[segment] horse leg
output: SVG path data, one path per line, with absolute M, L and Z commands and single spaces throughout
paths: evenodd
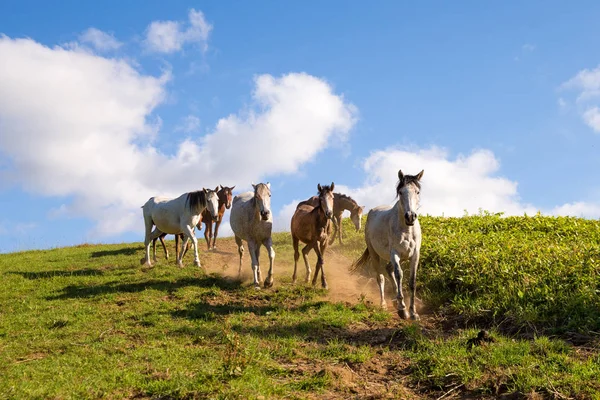
M 150 256 L 149 251 L 150 253 L 150 248 L 151 242 L 156 240 L 163 232 L 161 231 L 157 228 L 155 228 L 148 236 L 145 241 L 146 249 L 146 265 L 148 266 L 152 266 L 152 265 L 149 258 Z
M 244 249 L 242 239 L 237 236 L 235 236 L 235 241 L 238 247 L 239 259 L 240 257 L 239 265 L 238 276 L 242 275 L 241 274 L 242 266 L 242 260 Z
M 189 238 L 186 235 L 185 237 L 181 237 L 181 248 L 179 252 L 179 256 L 177 258 L 177 263 L 180 268 L 183 268 L 183 265 L 182 260 L 185 254 L 185 250 L 186 250 Z M 179 234 L 176 235 L 179 236 Z
M 211 250 L 211 246 L 212 228 L 212 221 L 211 219 L 207 219 L 205 225 L 205 230 L 204 235 L 207 245 L 209 251 Z
M 312 248 L 312 246 L 308 244 L 303 247 L 302 252 L 306 270 L 306 274 L 305 283 L 308 283 L 310 278 L 311 272 L 311 270 L 308 258 L 308 254 Z
M 292 283 L 296 284 L 297 276 L 297 264 L 299 257 L 298 244 L 299 246 L 299 240 L 292 232 L 292 238 L 294 253 L 294 270 L 292 278 Z
M 342 236 L 342 217 L 341 214 L 338 218 L 338 222 L 339 228 L 338 236 L 340 245 L 343 245 Z
M 411 258 L 410 259 L 410 266 L 409 289 L 411 291 L 410 306 L 410 318 L 413 320 L 419 320 L 420 318 L 416 311 L 415 303 L 416 283 L 416 277 L 418 266 L 419 259 L 420 255 L 420 249 L 415 249 Z
M 213 240 L 212 249 L 215 250 L 216 250 L 216 241 L 218 233 L 219 227 L 222 221 L 222 216 L 220 216 L 218 221 L 216 222 L 215 223 Z
M 401 259 L 399 254 L 394 250 L 392 250 L 390 260 L 392 264 L 393 268 L 393 272 L 397 282 L 397 300 L 398 302 L 397 307 L 397 311 L 399 316 L 404 319 L 409 319 L 409 314 L 406 307 L 402 290 L 402 285 L 403 273 L 401 265 Z
M 248 243 L 248 247 L 251 258 L 251 262 L 253 274 L 254 286 L 256 289 L 260 289 L 258 265 L 258 262 L 256 249 L 257 245 L 256 244 L 253 240 L 249 240 Z
M 144 210 L 145 235 L 144 243 L 145 249 L 145 258 L 141 259 L 140 262 L 142 265 L 145 264 L 151 267 L 150 256 L 150 245 L 152 238 L 151 239 L 152 232 L 152 228 L 154 224 L 150 215 L 146 215 L 146 210 Z
M 175 245 L 176 259 L 176 263 L 179 259 L 179 244 L 180 236 L 179 234 L 175 234 Z
M 329 245 L 332 245 L 334 242 L 339 229 L 338 226 L 337 216 L 334 216 L 332 220 L 334 231 L 329 241 Z
M 194 265 L 201 268 L 201 264 L 199 259 L 198 250 L 198 245 L 194 230 L 194 226 L 186 225 L 184 228 L 184 233 L 192 242 L 194 254 Z M 187 241 L 186 239 L 186 243 L 187 245 Z
M 272 245 L 272 240 L 270 237 L 263 242 L 263 243 L 267 250 L 269 258 L 269 271 L 267 277 L 264 282 L 264 286 L 265 288 L 272 287 L 274 279 L 273 278 L 273 269 L 275 254 L 275 252 Z
M 321 252 L 319 248 L 319 243 L 320 242 L 316 241 L 312 243 L 311 248 L 314 250 L 317 255 L 317 261 L 315 269 L 315 272 L 313 276 L 312 285 L 315 286 L 317 281 L 317 280 L 320 270 L 322 274 L 322 256 Z
M 189 249 L 189 241 L 186 241 L 185 247 L 183 248 L 182 253 L 182 258 L 183 258 Z M 182 241 L 184 240 L 185 236 L 183 233 L 179 234 L 179 235 Z M 194 236 L 195 238 L 195 235 Z
M 385 289 L 384 291 L 385 285 L 385 278 L 383 273 L 378 273 L 377 276 L 377 282 L 379 287 L 381 300 L 380 306 L 385 310 L 387 308 L 387 304 L 385 300 Z
M 154 238 L 152 241 L 152 248 L 153 260 L 156 264 L 157 261 L 156 252 L 156 242 L 157 238 Z
M 319 250 L 321 255 L 320 257 L 321 269 L 320 267 L 321 273 L 322 288 L 328 289 L 328 285 L 326 279 L 324 268 L 324 256 L 326 251 L 327 245 L 327 238 L 326 238 L 320 242 L 320 248 Z M 317 247 L 319 247 L 319 244 L 317 244 Z
M 168 252 L 164 239 L 166 236 L 166 234 L 162 234 L 163 235 L 159 236 L 159 239 L 162 245 L 165 255 L 166 260 L 170 259 L 169 258 L 169 256 Z M 154 240 L 153 244 L 153 246 L 155 242 Z
M 257 272 L 257 276 L 259 283 L 262 279 L 262 275 L 260 267 L 260 249 L 261 245 L 260 243 L 256 243 L 255 246 L 256 260 Z

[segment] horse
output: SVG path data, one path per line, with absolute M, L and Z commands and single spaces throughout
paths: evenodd
M 212 240 L 212 250 L 216 250 L 216 240 L 218 233 L 219 227 L 222 221 L 226 209 L 230 209 L 232 205 L 232 191 L 236 186 L 228 187 L 224 187 L 220 185 L 221 189 L 217 192 L 218 200 L 218 216 L 215 220 L 206 209 L 202 214 L 201 222 L 203 222 L 205 226 L 205 230 L 204 234 L 206 242 L 207 242 L 208 250 L 211 250 L 211 238 Z M 213 234 L 213 222 L 215 223 L 214 228 L 214 237 Z M 198 226 L 199 230 L 202 227 Z M 199 221 L 198 225 L 200 225 Z
M 200 263 L 197 248 L 197 240 L 194 232 L 194 228 L 200 220 L 201 214 L 207 207 L 212 216 L 216 218 L 218 207 L 217 187 L 214 191 L 209 189 L 203 189 L 198 191 L 185 193 L 174 199 L 159 196 L 150 198 L 142 207 L 145 226 L 145 242 L 146 256 L 142 262 L 151 267 L 150 256 L 150 245 L 153 239 L 157 238 L 164 234 L 184 234 L 186 237 L 182 245 L 181 251 L 177 258 L 177 264 L 182 268 L 183 251 L 191 238 L 194 249 L 194 264 L 200 268 Z M 153 226 L 157 227 L 152 231 Z
M 264 282 L 264 287 L 267 288 L 273 286 L 273 265 L 275 254 L 272 244 L 272 215 L 270 207 L 271 194 L 270 183 L 266 183 L 252 184 L 254 190 L 243 193 L 234 197 L 230 217 L 230 222 L 238 249 L 240 260 L 238 274 L 241 274 L 242 260 L 244 249 L 242 240 L 246 240 L 250 253 L 254 284 L 255 288 L 260 289 L 261 272 L 259 264 L 260 246 L 264 245 L 268 252 L 270 265 L 268 275 Z
M 318 183 L 318 205 L 314 206 L 305 202 L 300 203 L 297 207 L 291 219 L 291 232 L 294 251 L 294 271 L 292 279 L 295 284 L 297 273 L 297 265 L 299 257 L 298 245 L 300 240 L 306 244 L 302 250 L 306 271 L 305 283 L 309 281 L 311 271 L 307 256 L 311 249 L 314 250 L 318 258 L 312 283 L 313 287 L 316 283 L 319 272 L 321 270 L 321 279 L 322 287 L 327 289 L 328 287 L 323 266 L 324 262 L 324 256 L 331 230 L 331 221 L 333 217 L 334 201 L 334 183 L 332 182 L 331 186 L 322 186 Z
M 219 227 L 226 209 L 230 209 L 232 201 L 232 190 L 236 187 L 224 187 L 220 184 L 220 188 L 217 192 L 218 200 L 218 219 L 213 219 L 208 209 L 204 210 L 201 215 L 201 218 L 196 227 L 201 231 L 203 222 L 205 226 L 205 231 L 204 235 L 208 246 L 208 250 L 211 250 L 211 245 L 213 221 L 215 222 L 215 228 L 214 237 L 212 245 L 212 250 L 216 249 L 215 245 Z M 163 233 L 158 238 L 162 244 L 166 259 L 169 260 L 169 254 L 164 241 L 164 237 L 168 234 Z M 175 235 L 175 242 L 176 258 L 178 259 L 179 240 L 184 238 L 184 234 Z M 156 250 L 155 246 L 157 238 L 155 238 L 152 243 L 153 253 L 155 262 L 157 261 L 156 256 Z M 189 247 L 189 241 L 182 255 L 182 258 L 186 254 Z
M 396 193 L 399 200 L 392 206 L 379 206 L 369 211 L 365 228 L 365 239 L 367 247 L 361 257 L 353 263 L 351 269 L 355 270 L 367 266 L 376 271 L 380 292 L 382 309 L 386 307 L 384 295 L 385 272 L 394 284 L 397 294 L 397 311 L 399 316 L 404 319 L 419 320 L 415 307 L 416 278 L 422 238 L 420 225 L 416 211 L 419 203 L 421 186 L 420 182 L 424 172 L 423 170 L 416 175 L 404 175 L 400 169 L 398 175 L 399 181 L 396 187 Z M 410 314 L 406 309 L 402 288 L 403 273 L 401 264 L 408 261 L 410 265 L 410 271 L 409 288 L 411 292 L 410 305 Z
M 357 232 L 361 229 L 361 224 L 362 214 L 364 210 L 365 206 L 359 206 L 358 203 L 349 196 L 341 193 L 334 193 L 333 214 L 333 219 L 332 219 L 334 231 L 329 240 L 329 246 L 334 243 L 336 236 L 338 236 L 340 245 L 343 245 L 342 236 L 342 216 L 344 211 L 347 210 L 351 212 L 350 217 L 355 227 Z M 314 196 L 309 199 L 299 203 L 299 205 L 306 204 L 312 205 L 314 207 L 319 207 L 319 200 L 318 196 Z

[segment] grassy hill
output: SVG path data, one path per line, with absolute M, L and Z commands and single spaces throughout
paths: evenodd
M 345 225 L 345 245 L 333 244 L 325 258 L 330 291 L 302 284 L 292 285 L 293 254 L 289 234 L 275 234 L 275 288 L 257 291 L 251 285 L 249 257 L 245 255 L 242 277 L 237 277 L 238 257 L 232 238 L 218 239 L 216 252 L 206 252 L 204 241 L 199 239 L 203 269 L 193 268 L 190 255 L 182 270 L 158 250 L 159 262 L 152 269 L 139 266 L 143 251 L 141 243 L 75 247 L 0 255 L 0 398 L 28 399 L 33 398 L 244 398 L 387 398 L 490 397 L 512 393 L 525 397 L 600 398 L 600 222 L 573 218 L 529 217 L 501 218 L 493 214 L 458 218 L 421 217 L 424 238 L 417 293 L 422 321 L 416 324 L 398 319 L 392 307 L 381 311 L 375 282 L 367 276 L 351 275 L 346 270 L 365 248 L 362 234 Z M 467 342 L 485 327 L 494 341 L 470 348 Z M 263 250 L 263 270 L 269 263 Z M 300 277 L 304 276 L 304 264 L 300 264 Z

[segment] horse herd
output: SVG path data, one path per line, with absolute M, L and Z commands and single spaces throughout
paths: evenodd
M 214 249 L 219 227 L 226 209 L 231 209 L 230 221 L 239 253 L 239 274 L 241 271 L 245 240 L 251 257 L 254 286 L 259 288 L 262 280 L 259 259 L 261 246 L 265 246 L 269 259 L 269 271 L 263 283 L 265 288 L 273 286 L 273 265 L 275 256 L 271 236 L 273 219 L 271 209 L 271 185 L 267 183 L 252 184 L 252 190 L 233 197 L 232 191 L 234 187 L 217 186 L 214 190 L 204 188 L 198 191 L 185 193 L 174 199 L 156 196 L 151 198 L 142 206 L 145 225 L 145 256 L 140 262 L 150 266 L 150 245 L 153 245 L 153 257 L 156 262 L 156 240 L 160 239 L 167 259 L 169 255 L 163 239 L 168 234 L 175 234 L 177 263 L 181 268 L 183 257 L 191 240 L 194 253 L 194 265 L 200 266 L 195 228 L 205 224 L 205 237 L 209 250 Z M 381 307 L 387 306 L 384 296 L 385 275 L 389 277 L 396 291 L 398 314 L 403 318 L 419 319 L 415 306 L 416 277 L 421 243 L 421 231 L 416 211 L 419 203 L 422 171 L 416 175 L 405 175 L 399 169 L 396 190 L 398 200 L 395 204 L 375 207 L 369 211 L 365 227 L 366 248 L 362 255 L 352 266 L 354 270 L 367 267 L 376 272 L 381 298 Z M 312 283 L 316 284 L 320 271 L 322 288 L 328 288 L 324 267 L 324 255 L 328 245 L 332 244 L 337 236 L 342 244 L 342 215 L 345 210 L 349 210 L 356 229 L 360 230 L 363 208 L 348 196 L 334 192 L 335 185 L 332 181 L 331 185 L 317 185 L 318 194 L 298 204 L 291 220 L 291 233 L 294 252 L 294 265 L 293 282 L 296 283 L 300 241 L 306 245 L 301 249 L 306 270 L 305 282 L 310 282 L 311 270 L 308 260 L 308 253 L 313 249 L 318 256 Z M 410 308 L 406 309 L 402 288 L 403 271 L 400 264 L 407 260 L 410 266 L 409 287 L 410 291 Z M 181 249 L 178 243 L 182 238 Z M 215 226 L 213 235 L 213 221 Z

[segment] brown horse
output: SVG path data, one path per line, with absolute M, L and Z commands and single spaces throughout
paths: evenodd
M 332 219 L 334 231 L 330 238 L 329 245 L 334 243 L 336 236 L 339 238 L 340 245 L 342 245 L 342 224 L 343 212 L 346 210 L 350 211 L 350 217 L 357 231 L 359 231 L 361 227 L 361 222 L 364 206 L 359 206 L 358 203 L 349 196 L 339 193 L 334 193 L 333 214 L 333 219 Z M 308 204 L 316 208 L 319 204 L 319 196 L 314 196 L 309 199 L 299 203 L 299 205 Z
M 226 187 L 221 186 L 221 189 L 217 192 L 218 198 L 218 218 L 215 222 L 209 212 L 203 212 L 201 222 L 203 222 L 205 226 L 205 230 L 204 234 L 207 244 L 209 250 L 216 250 L 216 240 L 218 233 L 219 227 L 222 221 L 226 209 L 230 209 L 232 202 L 232 191 L 236 186 Z M 199 231 L 201 228 L 200 223 L 199 221 L 198 227 Z M 214 237 L 213 234 L 213 222 L 215 223 L 214 228 Z M 212 248 L 211 245 L 211 238 L 212 240 Z
M 300 240 L 307 245 L 302 250 L 304 260 L 306 268 L 306 275 L 305 282 L 309 281 L 311 271 L 307 256 L 311 249 L 314 250 L 318 258 L 314 276 L 311 285 L 315 285 L 320 270 L 323 289 L 328 287 L 323 266 L 324 262 L 324 254 L 328 244 L 328 239 L 331 232 L 331 221 L 333 216 L 334 186 L 333 181 L 331 186 L 324 186 L 318 185 L 318 198 L 319 204 L 316 206 L 303 202 L 299 204 L 291 220 L 291 229 L 294 251 L 294 265 L 293 282 L 296 283 L 297 271 L 297 265 L 299 257 L 298 245 Z
M 201 231 L 203 222 L 205 225 L 205 232 L 204 236 L 208 246 L 209 251 L 211 248 L 211 239 L 213 239 L 212 247 L 214 250 L 219 227 L 226 209 L 231 208 L 232 196 L 232 191 L 235 187 L 235 185 L 231 187 L 224 187 L 220 184 L 220 188 L 217 192 L 218 200 L 218 219 L 214 220 L 207 210 L 201 214 L 201 218 L 196 227 Z M 166 234 L 162 234 L 158 238 L 162 244 L 166 259 L 169 260 L 169 255 L 164 240 Z M 183 235 L 181 234 L 175 236 L 175 243 L 176 259 L 178 259 L 179 251 L 179 240 L 183 239 Z M 152 241 L 154 261 L 156 261 L 156 239 Z M 212 222 L 215 222 L 215 227 L 214 240 L 212 235 L 213 227 Z M 186 253 L 189 247 L 189 242 L 188 245 L 184 251 L 183 257 Z

